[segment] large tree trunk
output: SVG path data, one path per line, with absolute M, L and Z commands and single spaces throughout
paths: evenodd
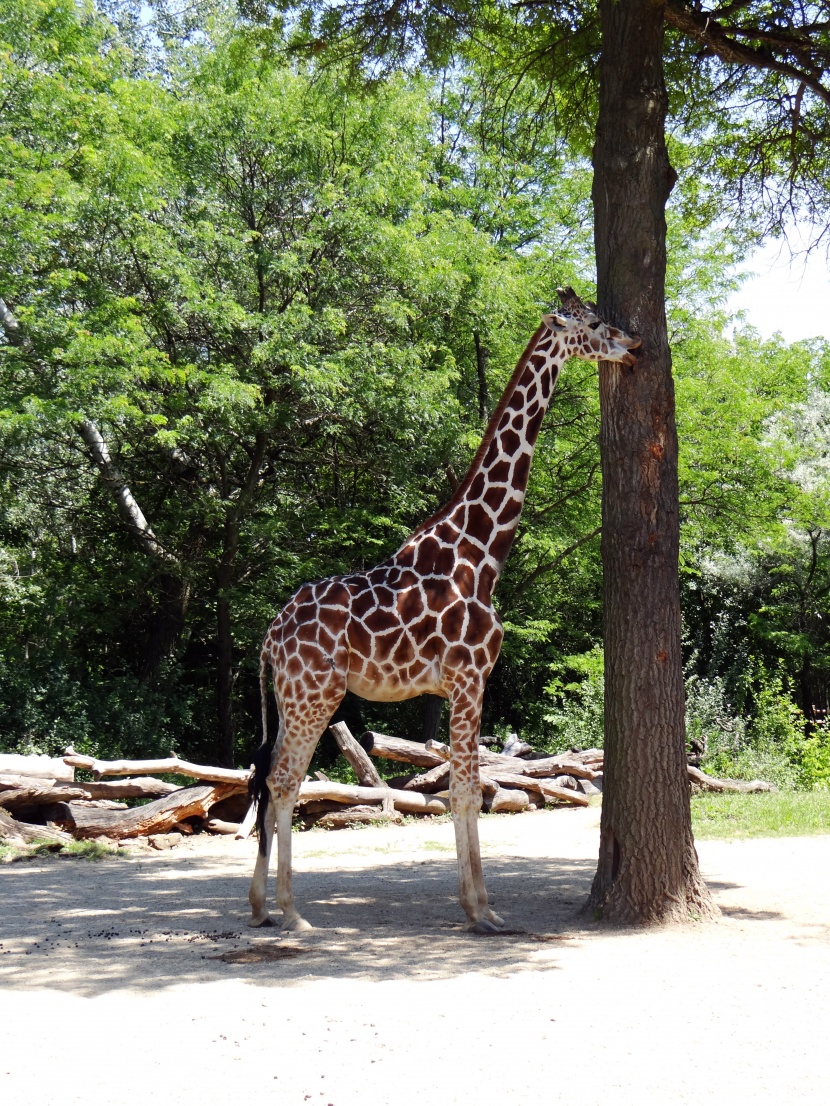
M 635 367 L 604 363 L 600 367 L 606 699 L 605 704 L 605 768 L 599 863 L 588 906 L 594 914 L 612 922 L 649 923 L 713 915 L 717 911 L 700 876 L 692 834 L 685 747 L 678 569 L 679 544 L 677 446 L 672 375 L 665 314 L 665 207 L 675 176 L 668 159 L 664 131 L 667 102 L 662 69 L 663 11 L 659 0 L 600 0 L 603 49 L 600 70 L 600 102 L 594 158 L 594 200 L 599 309 L 604 318 L 643 339 Z

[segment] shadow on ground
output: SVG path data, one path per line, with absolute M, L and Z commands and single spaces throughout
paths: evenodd
M 53 858 L 33 864 L 10 864 L 0 871 L 0 986 L 6 989 L 58 988 L 92 996 L 121 988 L 154 989 L 189 982 L 245 977 L 256 983 L 337 976 L 369 979 L 410 978 L 439 980 L 475 971 L 501 977 L 536 966 L 552 969 L 557 947 L 587 930 L 576 914 L 587 895 L 596 864 L 589 860 L 521 858 L 490 859 L 486 866 L 491 899 L 513 933 L 485 938 L 465 933 L 458 903 L 455 857 L 384 862 L 360 870 L 309 872 L 296 875 L 297 902 L 316 930 L 300 936 L 247 928 L 248 863 L 235 874 L 205 858 L 165 857 L 93 862 Z

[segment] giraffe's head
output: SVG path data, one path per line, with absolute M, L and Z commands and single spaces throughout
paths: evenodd
M 557 290 L 561 301 L 561 307 L 542 317 L 543 321 L 556 336 L 564 341 L 565 346 L 571 354 L 593 362 L 605 360 L 630 365 L 635 363 L 635 357 L 630 351 L 640 346 L 641 339 L 633 337 L 603 321 L 597 313 L 596 305 L 589 301 L 583 302 L 571 287 Z

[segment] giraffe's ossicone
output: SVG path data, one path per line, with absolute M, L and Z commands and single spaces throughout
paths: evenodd
M 480 858 L 477 821 L 481 805 L 477 747 L 484 686 L 499 654 L 503 632 L 491 600 L 520 520 L 535 443 L 561 367 L 570 356 L 633 365 L 638 341 L 603 321 L 569 289 L 560 292 L 562 307 L 544 317 L 516 367 L 467 474 L 447 505 L 425 521 L 389 559 L 369 570 L 301 586 L 269 628 L 260 657 L 264 731 L 266 727 L 268 673 L 272 675 L 281 724 L 272 754 L 264 745 L 252 786 L 260 801 L 260 851 L 250 893 L 253 926 L 271 924 L 266 905 L 266 881 L 274 824 L 278 835 L 277 902 L 283 913 L 283 928 L 296 930 L 309 927 L 295 908 L 291 882 L 291 820 L 300 785 L 316 745 L 347 690 L 373 701 L 399 701 L 429 692 L 449 699 L 451 760 L 450 800 L 456 834 L 461 902 L 467 916 L 467 929 L 489 932 L 503 924 L 488 905 Z

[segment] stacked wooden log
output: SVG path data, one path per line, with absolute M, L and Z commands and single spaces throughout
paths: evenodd
M 186 835 L 200 829 L 217 803 L 231 795 L 246 791 L 249 773 L 189 764 L 174 757 L 166 760 L 105 762 L 78 755 L 71 750 L 62 758 L 0 754 L 0 840 L 18 845 L 41 841 L 67 843 L 75 839 L 126 840 L 170 836 L 171 830 Z M 163 772 L 190 776 L 200 781 L 196 786 L 185 787 L 152 777 Z M 75 780 L 76 768 L 93 775 L 93 780 Z M 129 807 L 127 800 L 152 800 L 142 805 Z M 131 776 L 123 780 L 101 780 L 101 776 Z M 167 847 L 159 840 L 158 847 Z
M 596 749 L 553 756 L 537 753 L 528 746 L 522 744 L 520 756 L 513 755 L 515 742 L 508 741 L 506 754 L 491 751 L 492 740 L 479 745 L 479 771 L 484 809 L 494 812 L 536 809 L 555 802 L 587 807 L 591 797 L 601 791 L 602 751 Z M 450 749 L 447 745 L 433 740 L 422 744 L 369 731 L 361 740 L 361 747 L 372 756 L 405 763 L 427 770 L 394 779 L 402 790 L 441 798 L 448 803 Z
M 176 757 L 139 761 L 100 761 L 68 750 L 63 758 L 33 757 L 0 754 L 0 839 L 17 845 L 45 840 L 57 847 L 74 839 L 137 840 L 168 849 L 182 835 L 205 831 L 247 837 L 253 828 L 254 813 L 246 798 L 250 772 L 195 764 Z M 449 813 L 450 747 L 436 741 L 422 743 L 369 731 L 357 742 L 343 722 L 330 727 L 341 752 L 356 774 L 357 785 L 330 781 L 322 771 L 302 782 L 296 812 L 304 824 L 333 828 L 384 820 L 398 820 L 404 815 L 441 815 Z M 479 746 L 479 770 L 484 810 L 492 812 L 522 812 L 556 804 L 586 806 L 602 789 L 603 753 L 599 748 L 551 755 L 540 753 L 511 735 L 500 753 L 492 750 L 497 740 L 485 738 Z M 691 785 L 717 791 L 773 791 L 768 783 L 712 779 L 691 765 L 688 770 Z M 405 774 L 382 778 L 372 758 L 398 762 L 410 769 Z M 186 786 L 157 779 L 156 775 L 178 775 L 196 781 Z M 93 779 L 75 780 L 76 769 Z M 150 800 L 129 807 L 130 800 Z M 102 780 L 102 776 L 130 778 Z

